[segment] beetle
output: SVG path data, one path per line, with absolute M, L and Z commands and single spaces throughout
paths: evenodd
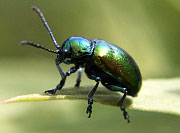
M 80 68 L 85 68 L 85 72 L 88 78 L 97 82 L 88 95 L 88 106 L 85 112 L 88 114 L 88 118 L 90 118 L 92 113 L 93 96 L 97 89 L 100 82 L 104 86 L 108 89 L 112 91 L 119 91 L 123 93 L 123 95 L 119 102 L 117 103 L 120 107 L 123 113 L 124 118 L 129 122 L 130 122 L 129 116 L 125 109 L 125 106 L 123 105 L 126 95 L 137 96 L 142 84 L 142 79 L 140 71 L 137 65 L 132 57 L 126 52 L 122 49 L 118 47 L 103 40 L 96 39 L 90 40 L 83 37 L 71 37 L 66 40 L 61 46 L 58 45 L 48 24 L 45 19 L 42 13 L 37 7 L 33 6 L 32 8 L 39 16 L 44 25 L 49 33 L 54 44 L 57 50 L 52 50 L 47 48 L 42 45 L 28 41 L 21 41 L 20 43 L 24 45 L 29 45 L 46 50 L 46 51 L 51 52 L 57 54 L 55 61 L 57 67 L 61 77 L 62 78 L 60 82 L 55 88 L 50 90 L 46 90 L 45 93 L 51 94 L 55 94 L 57 90 L 61 90 L 65 83 L 67 77 L 74 73 L 78 70 L 78 75 L 75 86 L 78 87 L 80 86 L 82 69 Z M 69 64 L 74 64 L 74 66 L 69 69 L 66 73 L 63 72 L 60 66 L 58 66 L 62 63 Z

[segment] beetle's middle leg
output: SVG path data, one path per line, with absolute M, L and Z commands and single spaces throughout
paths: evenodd
M 123 111 L 124 120 L 125 119 L 127 119 L 128 123 L 130 122 L 129 116 L 125 109 L 125 106 L 123 104 L 127 94 L 127 92 L 126 88 L 123 88 L 115 85 L 111 85 L 106 83 L 102 83 L 104 86 L 113 91 L 119 91 L 124 93 L 124 95 L 123 96 L 117 104 L 118 105 L 120 106 L 121 111 Z
M 88 97 L 88 106 L 86 112 L 88 114 L 89 114 L 88 118 L 90 118 L 92 113 L 92 110 L 93 98 L 92 98 L 96 91 L 98 87 L 99 83 L 101 80 L 100 78 L 93 75 L 91 75 L 91 79 L 94 79 L 96 82 L 96 84 L 93 89 L 89 92 Z
M 78 75 L 76 81 L 75 87 L 79 87 L 80 85 L 82 72 L 82 68 L 79 68 L 78 71 Z

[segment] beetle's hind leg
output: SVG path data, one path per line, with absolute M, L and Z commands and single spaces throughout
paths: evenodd
M 112 85 L 105 83 L 102 82 L 103 85 L 107 88 L 113 91 L 119 91 L 124 93 L 124 94 L 120 100 L 117 104 L 118 105 L 119 105 L 122 112 L 123 112 L 124 120 L 125 118 L 128 122 L 129 124 L 130 120 L 129 116 L 125 109 L 124 103 L 125 97 L 126 99 L 127 92 L 126 88 L 124 88 L 114 85 Z
M 78 71 L 78 75 L 76 81 L 75 87 L 79 87 L 80 85 L 82 72 L 82 68 L 79 68 Z
M 118 103 L 118 106 L 119 104 L 122 112 L 123 110 L 123 114 L 125 120 L 126 118 L 129 124 L 130 120 L 130 119 L 128 114 L 125 109 L 125 106 L 123 104 L 127 94 L 126 87 L 124 90 L 124 95 L 123 96 Z

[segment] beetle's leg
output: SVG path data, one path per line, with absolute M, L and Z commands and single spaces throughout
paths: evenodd
M 86 112 L 88 114 L 89 114 L 88 118 L 90 118 L 92 113 L 92 110 L 93 98 L 92 98 L 96 91 L 99 84 L 99 81 L 102 80 L 98 77 L 94 77 L 96 82 L 97 82 L 93 89 L 89 92 L 88 97 L 88 106 Z
M 130 122 L 130 119 L 128 114 L 125 109 L 125 106 L 123 104 L 127 94 L 126 87 L 124 90 L 124 95 L 123 96 L 118 103 L 119 106 L 120 104 L 120 107 L 123 112 L 124 119 L 127 119 L 128 123 Z
M 62 76 L 62 78 L 60 82 L 56 87 L 56 88 L 49 90 L 45 91 L 45 93 L 54 94 L 55 94 L 57 90 L 61 90 L 65 83 L 66 79 L 67 76 L 71 76 L 69 75 L 75 72 L 76 72 L 79 67 L 80 66 L 75 66 L 71 68 L 66 72 L 66 75 L 63 75 L 64 73 L 60 76 Z M 59 68 L 60 68 L 60 67 L 59 66 Z
M 57 90 L 61 90 L 65 83 L 66 79 L 66 75 L 61 79 L 60 83 L 56 86 L 56 88 L 49 90 L 47 90 L 43 93 L 54 94 L 55 94 Z
M 124 93 L 124 95 L 123 96 L 117 104 L 118 105 L 120 106 L 121 111 L 123 111 L 123 114 L 125 120 L 126 118 L 129 124 L 130 121 L 129 116 L 125 109 L 125 106 L 123 104 L 127 94 L 127 92 L 126 88 L 124 88 L 114 85 L 112 85 L 105 83 L 102 82 L 103 85 L 107 88 L 113 91 L 119 91 Z
M 60 63 L 57 57 L 55 60 L 55 62 L 56 66 L 60 74 L 61 78 L 62 78 L 60 82 L 56 87 L 56 88 L 49 90 L 47 90 L 43 93 L 54 94 L 55 94 L 57 90 L 60 90 L 64 85 L 66 78 L 66 76 L 59 65 Z
M 80 85 L 82 72 L 82 68 L 79 68 L 78 71 L 78 75 L 76 81 L 75 87 L 79 87 Z
M 70 76 L 72 73 L 76 72 L 79 68 L 78 64 L 77 66 L 76 64 L 75 66 L 70 68 L 66 73 L 66 76 Z
M 65 75 L 60 66 L 59 67 L 60 62 L 57 57 L 55 60 L 55 62 L 56 66 L 62 79 L 66 76 Z

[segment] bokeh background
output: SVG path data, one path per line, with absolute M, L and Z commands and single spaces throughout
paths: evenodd
M 0 0 L 0 93 L 0 102 L 14 96 L 33 93 L 41 93 L 45 90 L 55 87 L 60 79 L 54 63 L 55 55 L 42 50 L 27 46 L 22 46 L 18 43 L 22 40 L 30 40 L 44 45 L 49 48 L 54 49 L 54 46 L 46 30 L 43 26 L 37 14 L 31 10 L 31 6 L 35 5 L 40 8 L 49 24 L 57 41 L 61 45 L 69 36 L 82 36 L 91 39 L 98 38 L 119 46 L 127 51 L 135 59 L 141 70 L 143 79 L 156 78 L 172 78 L 180 76 L 180 7 L 180 1 L 178 0 L 83 0 Z M 15 133 L 26 132 L 82 132 L 91 133 L 102 132 L 106 133 L 113 132 L 178 132 L 180 129 L 180 117 L 173 115 L 154 112 L 146 112 L 134 110 L 128 110 L 131 117 L 132 123 L 128 124 L 123 119 L 119 108 L 107 106 L 96 103 L 93 106 L 93 117 L 89 120 L 85 113 L 87 102 L 83 101 L 48 101 L 50 102 L 26 103 L 22 103 L 6 105 L 0 104 L 0 133 L 11 132 Z M 67 81 L 65 87 L 72 87 L 75 82 L 76 74 L 73 74 Z M 91 85 L 92 87 L 95 83 L 89 80 L 84 74 L 82 86 Z M 70 66 L 62 64 L 63 70 L 67 71 Z

